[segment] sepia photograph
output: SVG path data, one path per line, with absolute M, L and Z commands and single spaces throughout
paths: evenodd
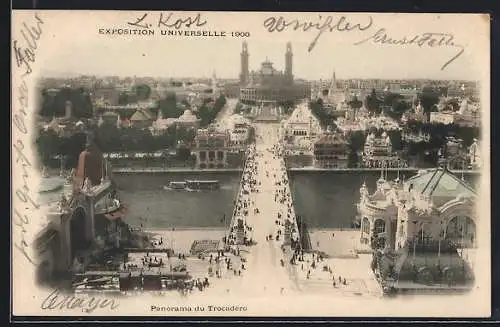
M 477 14 L 316 13 L 53 11 L 13 11 L 12 52 L 12 281 L 13 315 L 193 316 L 355 316 L 485 317 L 490 315 L 490 117 L 489 16 Z

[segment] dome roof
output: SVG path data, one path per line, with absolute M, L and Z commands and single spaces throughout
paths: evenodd
M 311 112 L 307 106 L 308 105 L 301 104 L 293 111 L 291 116 L 289 119 L 288 123 L 300 123 L 309 122 L 310 119 L 314 118 L 314 117 Z
M 192 111 L 188 109 L 186 110 L 185 110 L 183 114 L 178 118 L 179 121 L 184 122 L 195 122 L 199 119 L 192 113 Z
M 152 117 L 150 113 L 145 109 L 138 109 L 132 116 L 130 119 L 132 121 L 144 121 L 152 119 Z

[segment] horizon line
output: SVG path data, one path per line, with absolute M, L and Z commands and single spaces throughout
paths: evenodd
M 49 78 L 60 79 L 93 76 L 97 78 L 116 77 L 121 79 L 130 78 L 135 78 L 139 79 L 143 78 L 160 79 L 211 79 L 213 76 L 164 76 L 166 77 L 147 75 L 124 75 L 106 74 L 106 75 L 87 73 L 79 73 L 51 72 L 47 74 L 40 74 L 39 78 Z M 389 81 L 393 80 L 404 81 L 439 81 L 472 82 L 478 83 L 481 81 L 479 80 L 463 78 L 457 79 L 444 79 L 424 77 L 371 77 L 344 77 L 338 78 L 337 76 L 336 81 L 355 80 L 376 80 Z M 324 78 L 320 77 L 312 79 L 310 78 L 305 78 L 294 76 L 294 80 L 316 81 L 321 80 L 330 80 L 333 78 Z M 239 80 L 239 76 L 232 77 L 216 76 L 216 79 L 233 80 Z

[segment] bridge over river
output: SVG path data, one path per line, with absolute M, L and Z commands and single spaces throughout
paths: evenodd
M 279 142 L 278 125 L 267 123 L 256 123 L 256 145 L 249 150 L 235 209 L 230 225 L 235 245 L 239 249 L 244 249 L 249 252 L 244 254 L 247 264 L 244 281 L 238 284 L 243 288 L 244 295 L 283 294 L 298 291 L 298 284 L 289 263 L 292 254 L 291 241 L 300 239 L 283 157 L 278 152 L 276 147 Z M 251 240 L 253 244 L 249 246 L 244 246 L 243 242 Z

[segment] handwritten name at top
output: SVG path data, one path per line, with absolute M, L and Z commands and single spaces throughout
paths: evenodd
M 352 22 L 348 17 L 344 16 L 337 17 L 329 16 L 324 17 L 320 14 L 317 21 L 301 21 L 298 19 L 286 20 L 283 16 L 276 17 L 272 16 L 265 19 L 263 24 L 265 29 L 269 32 L 282 32 L 292 28 L 295 31 L 300 30 L 305 32 L 312 31 L 317 31 L 318 33 L 308 47 L 308 51 L 311 52 L 317 43 L 322 34 L 326 32 L 340 32 L 363 31 L 367 30 L 372 27 L 373 21 L 371 16 L 367 17 L 364 22 Z
M 378 45 L 414 46 L 431 48 L 448 47 L 457 49 L 457 53 L 454 55 L 441 66 L 441 71 L 447 68 L 450 64 L 461 56 L 464 52 L 464 46 L 460 44 L 456 43 L 454 34 L 448 33 L 444 33 L 426 32 L 411 36 L 405 36 L 397 38 L 390 36 L 388 32 L 385 28 L 381 28 L 367 38 L 355 43 L 355 45 L 358 45 L 370 42 L 370 43 Z
M 152 28 L 153 26 L 152 22 L 154 22 L 158 28 L 172 28 L 176 29 L 196 27 L 201 27 L 207 24 L 207 20 L 203 19 L 201 14 L 199 13 L 194 16 L 179 16 L 178 13 L 175 17 L 173 13 L 165 13 L 161 12 L 156 18 L 151 18 L 148 13 L 143 14 L 142 16 L 138 17 L 133 21 L 126 23 L 129 25 L 141 28 L 148 29 Z

